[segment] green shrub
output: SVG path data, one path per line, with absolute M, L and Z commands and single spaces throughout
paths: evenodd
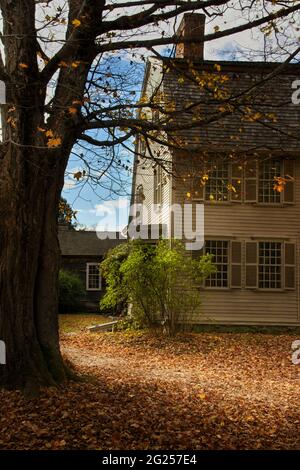
M 183 242 L 176 240 L 160 240 L 155 246 L 140 240 L 135 240 L 121 245 L 109 251 L 105 259 L 101 264 L 101 271 L 106 281 L 107 288 L 104 296 L 100 303 L 100 309 L 111 307 L 116 308 L 119 304 L 130 306 L 130 316 L 133 324 L 140 327 L 149 326 L 160 324 L 170 333 L 174 332 L 181 316 L 189 310 L 197 309 L 200 303 L 199 283 L 211 273 L 215 271 L 211 255 L 205 255 L 196 260 L 187 255 Z
M 75 312 L 80 310 L 80 300 L 84 299 L 85 294 L 85 290 L 83 284 L 81 280 L 77 275 L 70 271 L 60 270 L 59 275 L 59 312 Z

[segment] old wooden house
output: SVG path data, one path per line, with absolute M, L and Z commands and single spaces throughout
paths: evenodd
M 58 233 L 61 253 L 61 269 L 72 272 L 80 278 L 84 287 L 85 293 L 80 301 L 82 312 L 99 312 L 99 302 L 105 291 L 105 284 L 99 269 L 99 264 L 103 259 L 108 250 L 125 241 L 119 233 L 114 234 L 115 238 L 110 238 L 102 239 L 97 236 L 97 232 L 93 231 L 80 231 L 74 230 L 67 224 L 60 224 Z
M 173 204 L 204 204 L 204 251 L 213 253 L 217 271 L 209 277 L 201 288 L 202 294 L 201 311 L 183 312 L 183 320 L 194 323 L 217 322 L 221 324 L 300 325 L 299 280 L 300 234 L 300 157 L 299 153 L 300 107 L 292 103 L 293 83 L 299 76 L 300 68 L 298 64 L 285 64 L 258 62 L 208 61 L 203 59 L 204 15 L 189 14 L 184 17 L 177 33 L 194 41 L 176 45 L 175 58 L 149 58 L 146 69 L 142 97 L 159 105 L 155 112 L 149 107 L 147 119 L 159 123 L 160 110 L 168 107 L 178 111 L 176 120 L 183 125 L 165 135 L 156 132 L 155 138 L 139 136 L 137 140 L 132 195 L 132 202 L 141 203 L 147 210 L 149 224 L 165 224 L 170 238 L 174 235 L 174 216 L 171 209 Z M 203 126 L 199 121 L 199 116 L 203 116 Z M 160 143 L 164 138 L 168 145 Z

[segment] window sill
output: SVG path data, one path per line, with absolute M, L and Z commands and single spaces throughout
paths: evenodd
M 288 207 L 295 204 L 294 202 L 292 203 L 269 203 L 257 202 L 253 202 L 249 204 L 252 204 L 253 206 L 262 207 L 268 207 L 268 208 L 272 207 L 277 208 Z
M 223 205 L 227 206 L 240 204 L 243 205 L 251 205 L 256 207 L 279 208 L 294 206 L 295 206 L 295 202 L 287 203 L 266 203 L 250 201 L 209 201 L 199 198 L 194 198 L 193 197 L 192 202 L 200 202 L 206 205 L 212 206 L 217 205 Z
M 202 286 L 202 290 L 209 291 L 229 291 L 233 290 L 229 287 L 208 287 L 204 286 L 203 288 Z

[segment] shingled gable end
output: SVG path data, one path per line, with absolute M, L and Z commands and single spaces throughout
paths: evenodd
M 299 296 L 300 223 L 300 157 L 299 153 L 300 107 L 291 103 L 292 82 L 299 77 L 300 68 L 298 64 L 286 64 L 255 62 L 221 61 L 217 63 L 203 59 L 204 15 L 184 15 L 177 34 L 181 37 L 196 39 L 176 46 L 175 58 L 149 58 L 144 78 L 143 95 L 156 95 L 162 107 L 172 104 L 178 110 L 177 123 L 182 123 L 182 129 L 168 135 L 169 149 L 164 149 L 157 143 L 151 143 L 150 152 L 159 156 L 156 164 L 148 158 L 149 150 L 137 135 L 132 194 L 132 202 L 141 202 L 150 214 L 149 223 L 166 224 L 172 237 L 172 223 L 170 205 L 176 203 L 205 203 L 205 250 L 214 253 L 218 271 L 202 287 L 202 303 L 200 311 L 182 312 L 182 321 L 192 323 L 216 322 L 221 324 L 300 325 Z M 225 76 L 224 87 L 231 98 L 236 97 L 234 112 L 226 112 L 222 103 L 200 78 L 209 76 Z M 287 182 L 282 192 L 273 190 L 276 177 L 283 177 Z M 195 127 L 192 122 L 202 113 L 205 124 Z M 159 203 L 160 210 L 153 213 L 150 209 L 152 203 Z M 244 96 L 247 89 L 249 111 L 246 100 L 239 102 L 237 97 Z M 160 120 L 152 112 L 147 118 Z M 175 141 L 180 142 L 180 149 L 176 149 Z M 215 120 L 217 113 L 223 116 Z

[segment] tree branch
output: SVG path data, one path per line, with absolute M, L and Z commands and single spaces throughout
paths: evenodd
M 184 43 L 194 43 L 196 38 L 190 38 L 188 39 L 174 36 L 167 38 L 162 38 L 147 40 L 122 41 L 108 44 L 98 45 L 98 52 L 100 53 L 122 49 L 135 48 L 148 48 L 162 45 Z M 300 4 L 298 4 L 286 9 L 282 9 L 275 13 L 272 13 L 257 20 L 238 26 L 206 35 L 204 36 L 203 41 L 206 42 L 218 39 L 227 36 L 236 34 L 262 25 L 268 22 L 276 19 L 285 17 L 292 13 L 300 10 Z

